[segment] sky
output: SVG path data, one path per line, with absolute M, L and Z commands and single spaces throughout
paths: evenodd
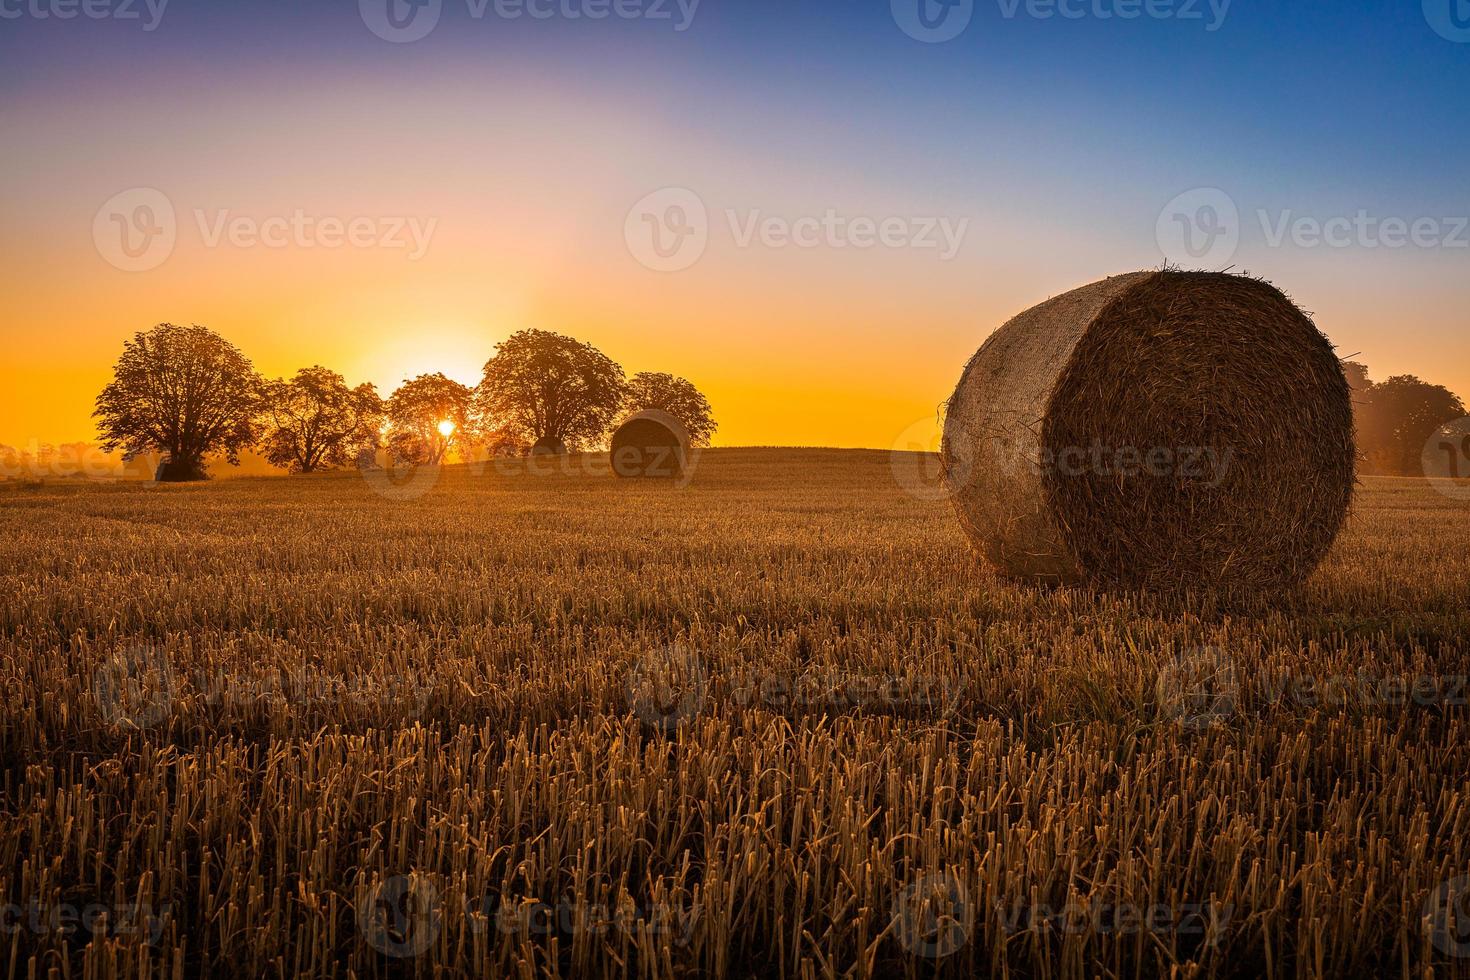
M 708 395 L 720 424 L 715 445 L 926 446 L 968 356 L 1008 317 L 1050 296 L 1105 276 L 1164 264 L 1251 272 L 1274 281 L 1310 312 L 1341 353 L 1367 362 L 1375 379 L 1409 372 L 1470 397 L 1470 1 L 1232 0 L 414 0 L 228 0 L 0 0 L 0 130 L 4 135 L 0 252 L 0 444 L 94 439 L 91 405 L 128 337 L 161 321 L 205 324 L 239 346 L 268 377 L 320 363 L 389 394 L 403 379 L 434 370 L 472 384 L 499 341 L 523 327 L 556 330 L 593 343 L 626 368 L 684 375 Z

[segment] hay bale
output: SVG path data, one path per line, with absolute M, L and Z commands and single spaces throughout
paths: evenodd
M 614 433 L 611 444 L 611 466 L 618 477 L 630 478 L 643 477 L 680 478 L 686 473 L 689 461 L 690 441 L 685 427 L 670 414 L 657 409 L 642 411 L 630 417 Z
M 996 331 L 971 359 L 948 406 L 941 451 L 945 483 L 967 536 L 1000 573 L 1017 578 L 1149 587 L 1263 590 L 1299 584 L 1324 557 L 1344 519 L 1353 489 L 1354 446 L 1349 388 L 1332 347 L 1307 316 L 1273 286 L 1244 276 L 1156 270 L 1114 277 L 1066 293 L 1020 314 Z
M 170 483 L 187 482 L 200 482 L 208 479 L 208 475 L 202 463 L 196 460 L 164 458 L 158 465 L 155 471 L 154 478 L 155 482 L 166 482 Z
M 563 440 L 554 436 L 548 435 L 540 438 L 534 443 L 531 449 L 531 456 L 565 455 L 568 450 Z

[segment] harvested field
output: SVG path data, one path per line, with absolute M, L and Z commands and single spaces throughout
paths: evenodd
M 708 450 L 685 488 L 578 473 L 450 469 L 418 500 L 379 497 L 358 474 L 169 487 L 130 485 L 0 486 L 0 680 L 7 692 L 0 734 L 0 893 L 11 974 L 333 976 L 446 975 L 975 976 L 1057 977 L 1470 975 L 1470 940 L 1444 902 L 1465 904 L 1470 872 L 1470 510 L 1419 481 L 1367 480 L 1338 543 L 1300 595 L 1273 595 L 1271 608 L 1215 608 L 1129 594 L 1011 586 L 976 561 L 948 503 L 904 495 L 883 452 Z

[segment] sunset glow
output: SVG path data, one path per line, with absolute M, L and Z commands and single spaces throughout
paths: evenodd
M 1166 206 L 1192 188 L 1223 187 L 1240 213 L 1240 247 L 1213 263 L 1270 278 L 1306 307 L 1344 355 L 1358 354 L 1378 379 L 1404 372 L 1470 392 L 1470 332 L 1464 329 L 1466 249 L 1311 244 L 1280 223 L 1366 213 L 1375 220 L 1463 214 L 1464 127 L 1438 126 L 1435 147 L 1411 138 L 1435 112 L 1452 119 L 1456 47 L 1433 36 L 1414 5 L 1304 65 L 1257 64 L 1247 82 L 1264 94 L 1302 73 L 1323 79 L 1288 119 L 1263 95 L 1199 104 L 1231 71 L 1223 53 L 1250 39 L 1321 35 L 1313 18 L 1239 6 L 1219 32 L 1140 22 L 1126 32 L 1002 18 L 977 9 L 970 31 L 949 45 L 918 44 L 895 26 L 884 3 L 861 13 L 811 5 L 771 7 L 782 29 L 756 44 L 732 12 L 703 8 L 688 31 L 635 23 L 473 22 L 447 3 L 440 27 L 416 44 L 387 44 L 365 27 L 354 4 L 287 17 L 221 4 L 174 5 L 154 32 L 107 21 L 7 22 L 0 53 L 29 86 L 0 109 L 4 127 L 26 138 L 9 145 L 0 291 L 10 361 L 26 368 L 0 386 L 0 444 L 93 439 L 92 403 L 127 338 L 162 321 L 204 324 L 236 344 L 271 378 L 318 362 L 388 395 L 406 379 L 436 371 L 473 386 L 498 342 L 521 328 L 556 330 L 597 345 L 627 370 L 676 372 L 705 391 L 720 421 L 716 445 L 813 444 L 888 448 L 917 425 L 932 437 L 938 408 L 978 344 L 1012 314 L 1084 281 L 1162 264 Z M 692 191 L 706 214 L 703 251 L 687 267 L 663 272 L 629 235 L 680 230 L 656 195 L 668 188 Z M 1404 101 L 1367 48 L 1389 30 L 1413 39 L 1417 56 L 1402 71 L 1440 79 Z M 115 236 L 132 234 L 134 251 L 167 207 L 173 214 L 171 251 L 154 266 L 131 271 Z M 1054 41 L 1128 68 L 1110 90 Z M 1355 109 L 1380 103 L 1411 106 L 1411 112 L 1376 113 L 1371 135 Z M 1159 125 L 1117 127 L 1119 98 Z M 280 64 L 264 70 L 255 52 L 276 50 Z M 1156 70 L 1181 84 L 1152 84 Z

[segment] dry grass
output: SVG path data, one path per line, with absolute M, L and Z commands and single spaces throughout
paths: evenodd
M 1470 973 L 1425 906 L 1442 883 L 1470 873 L 1470 735 L 1460 678 L 1470 669 L 1470 510 L 1413 481 L 1369 481 L 1340 543 L 1303 593 L 1267 609 L 1185 609 L 1149 598 L 1006 586 L 974 562 L 947 504 L 905 497 L 881 452 L 706 451 L 689 487 L 618 482 L 610 475 L 446 471 L 428 496 L 402 503 L 375 496 L 357 475 L 161 488 L 119 485 L 0 488 L 0 682 L 8 693 L 1 736 L 0 904 L 10 903 L 0 954 L 12 975 L 622 975 L 711 975 L 1318 976 Z M 1389 679 L 1436 678 L 1436 696 L 1383 697 Z M 56 909 L 108 908 L 112 920 L 68 929 Z M 1335 675 L 1366 678 L 1323 698 L 1304 682 Z M 692 681 L 673 696 L 649 688 L 665 666 Z M 137 905 L 154 914 L 152 936 L 121 921 Z M 1042 914 L 1072 905 L 1088 913 L 1047 923 Z

